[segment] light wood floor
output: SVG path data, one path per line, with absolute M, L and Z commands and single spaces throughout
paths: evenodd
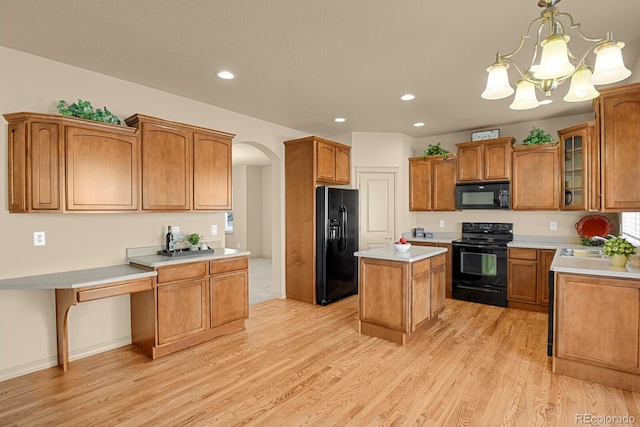
M 251 307 L 247 329 L 154 361 L 130 346 L 72 362 L 66 375 L 56 367 L 0 383 L 0 425 L 72 425 L 108 425 L 322 426 L 343 425 L 366 426 L 408 425 L 449 426 L 575 426 L 576 414 L 635 416 L 640 424 L 640 394 L 551 374 L 546 351 L 546 314 L 447 300 L 447 307 L 435 324 L 404 347 L 357 333 L 357 295 L 322 308 L 289 300 L 271 300 Z

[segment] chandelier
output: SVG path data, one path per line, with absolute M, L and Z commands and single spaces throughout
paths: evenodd
M 575 23 L 571 14 L 559 12 L 555 6 L 562 0 L 540 0 L 537 5 L 544 8 L 540 17 L 530 23 L 527 33 L 522 35 L 519 46 L 511 53 L 504 55 L 497 53 L 496 62 L 487 68 L 488 76 L 486 87 L 482 94 L 482 98 L 492 100 L 505 98 L 513 94 L 515 90 L 510 86 L 507 68 L 512 65 L 516 68 L 520 76 L 516 84 L 515 96 L 510 108 L 516 110 L 525 110 L 551 103 L 551 94 L 561 84 L 571 78 L 569 90 L 563 99 L 568 102 L 577 102 L 590 100 L 600 95 L 594 86 L 614 83 L 625 79 L 632 74 L 624 65 L 621 50 L 624 46 L 623 42 L 615 41 L 610 30 L 604 38 L 589 38 L 583 34 L 579 23 Z M 568 46 L 570 37 L 564 33 L 566 23 L 568 30 L 577 30 L 579 37 L 590 44 L 585 53 L 577 57 L 573 55 Z M 531 62 L 523 69 L 519 68 L 512 58 L 522 50 L 526 40 L 535 36 L 535 42 Z M 592 50 L 596 55 L 594 68 L 586 64 L 585 59 Z M 545 98 L 539 102 L 536 96 L 536 89 L 544 93 Z M 537 27 L 535 35 L 531 35 L 532 28 Z

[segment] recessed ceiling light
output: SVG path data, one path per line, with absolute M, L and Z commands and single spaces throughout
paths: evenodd
M 344 118 L 338 117 L 340 118 L 335 118 L 334 121 L 338 123 L 342 123 L 346 121 L 346 119 Z
M 413 126 L 416 127 L 421 127 L 425 125 L 425 123 L 421 122 L 417 122 L 416 124 L 415 122 Z
M 235 77 L 236 76 L 232 73 L 228 71 L 222 71 L 218 73 L 217 72 L 217 76 L 220 78 L 225 79 L 234 79 Z
M 406 94 L 402 96 L 401 95 L 401 100 L 406 101 L 412 100 L 416 97 L 414 95 L 410 94 Z

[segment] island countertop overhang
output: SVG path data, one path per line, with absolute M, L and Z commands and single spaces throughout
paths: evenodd
M 411 263 L 425 259 L 447 252 L 447 248 L 441 247 L 432 247 L 412 245 L 412 246 L 408 251 L 404 252 L 397 251 L 393 246 L 388 246 L 355 252 L 354 256 L 362 258 L 370 258 L 401 262 Z

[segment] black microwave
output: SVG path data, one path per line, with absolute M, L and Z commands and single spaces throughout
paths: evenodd
M 461 210 L 469 209 L 510 210 L 510 184 L 507 180 L 502 182 L 487 182 L 465 183 L 456 184 L 456 209 Z

